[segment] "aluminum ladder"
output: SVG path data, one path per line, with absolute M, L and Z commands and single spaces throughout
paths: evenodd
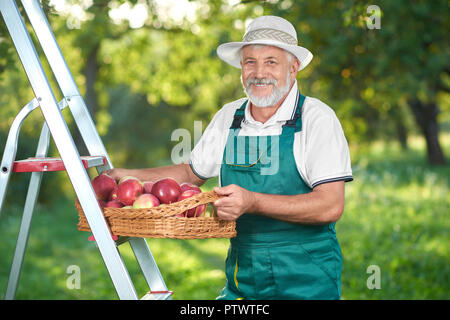
M 160 272 L 145 239 L 141 238 L 121 237 L 116 241 L 112 239 L 109 229 L 98 203 L 86 168 L 95 167 L 99 173 L 113 167 L 93 121 L 72 76 L 38 0 L 25 0 L 21 1 L 39 43 L 42 48 L 64 98 L 58 103 L 50 85 L 15 0 L 0 0 L 0 10 L 35 96 L 17 115 L 10 129 L 4 151 L 0 168 L 0 214 L 4 201 L 9 179 L 12 172 L 32 172 L 6 292 L 5 299 L 14 299 L 15 297 L 28 238 L 30 226 L 43 172 L 54 170 L 65 170 L 82 207 L 119 299 L 135 300 L 139 298 L 118 249 L 119 244 L 129 242 L 133 252 L 149 287 L 149 291 L 141 299 L 158 300 L 171 299 L 172 292 L 168 291 Z M 44 122 L 39 140 L 35 159 L 15 161 L 19 132 L 23 121 L 35 108 L 40 108 L 44 118 Z M 85 158 L 80 156 L 61 111 L 65 106 L 69 108 L 89 153 Z M 51 135 L 61 158 L 57 159 L 46 158 Z

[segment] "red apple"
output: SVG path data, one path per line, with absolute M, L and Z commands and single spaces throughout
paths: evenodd
M 181 184 L 180 187 L 182 191 L 183 192 L 187 190 L 196 190 L 200 192 L 201 192 L 201 190 L 197 185 L 187 182 L 185 182 Z
M 105 207 L 114 208 L 122 208 L 124 206 L 120 201 L 116 200 L 111 200 L 106 203 Z
M 119 180 L 118 184 L 119 184 L 125 181 L 130 179 L 134 179 L 140 181 L 139 179 L 133 176 L 124 176 Z
M 117 185 L 116 181 L 110 176 L 106 174 L 100 174 L 91 181 L 92 185 L 95 192 L 98 200 L 107 201 L 111 192 Z
M 103 209 L 106 205 L 107 202 L 102 200 L 97 200 L 101 209 Z
M 133 208 L 137 209 L 142 208 L 150 208 L 159 206 L 160 202 L 157 197 L 152 194 L 144 193 L 143 193 L 135 200 L 133 204 Z
M 152 188 L 154 184 L 154 182 L 150 181 L 144 181 L 143 184 L 144 189 L 144 193 L 149 194 L 153 193 L 152 192 Z
M 170 178 L 164 178 L 155 182 L 152 189 L 152 194 L 154 195 L 159 199 L 161 203 L 168 204 L 177 201 L 181 193 L 181 189 L 178 183 L 174 179 Z
M 142 184 L 139 180 L 135 179 L 126 179 L 128 180 L 122 182 L 118 185 L 117 198 L 120 202 L 126 206 L 131 205 L 133 204 L 137 197 L 143 193 L 143 188 Z
M 177 215 L 179 217 L 198 217 L 202 215 L 205 211 L 206 209 L 206 205 L 204 204 L 197 207 L 188 210 L 182 213 Z M 198 191 L 193 189 L 189 189 L 185 191 L 179 196 L 178 201 L 180 201 L 191 197 L 197 194 L 202 193 Z
M 113 200 L 117 200 L 117 196 L 118 186 L 116 186 L 111 192 L 109 196 L 109 201 Z

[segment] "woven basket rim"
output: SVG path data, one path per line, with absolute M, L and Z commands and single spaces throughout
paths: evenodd
M 103 214 L 112 234 L 119 236 L 128 236 L 152 238 L 198 239 L 211 238 L 231 238 L 236 236 L 236 222 L 219 219 L 216 215 L 210 216 L 186 217 L 177 215 L 200 205 L 207 205 L 220 198 L 214 191 L 200 193 L 181 201 L 170 204 L 163 204 L 157 207 L 151 208 L 103 208 Z M 88 223 L 78 199 L 76 199 L 75 206 L 79 214 L 78 230 L 82 231 L 91 231 Z
M 214 191 L 200 193 L 193 196 L 180 201 L 169 204 L 160 204 L 159 206 L 151 208 L 118 208 L 106 207 L 102 210 L 105 217 L 110 217 L 127 215 L 129 217 L 136 217 L 144 215 L 151 215 L 163 217 L 174 216 L 183 212 L 201 205 L 206 204 L 212 203 L 221 197 Z M 76 202 L 77 209 L 82 207 L 77 197 Z

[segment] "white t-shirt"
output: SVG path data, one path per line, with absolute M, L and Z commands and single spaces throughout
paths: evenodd
M 332 109 L 320 100 L 310 97 L 306 97 L 302 109 L 302 130 L 295 133 L 293 151 L 298 171 L 307 185 L 312 188 L 323 183 L 340 180 L 349 181 L 353 180 L 349 150 L 347 141 L 340 123 Z M 217 112 L 192 151 L 190 157 L 190 164 L 194 173 L 202 179 L 219 176 L 225 147 L 235 112 L 247 99 L 243 98 L 225 105 Z M 245 107 L 245 117 L 241 124 L 239 136 L 257 136 L 280 135 L 285 122 L 293 117 L 298 88 L 296 81 L 284 102 L 272 117 L 264 123 L 256 121 L 252 116 L 249 107 Z

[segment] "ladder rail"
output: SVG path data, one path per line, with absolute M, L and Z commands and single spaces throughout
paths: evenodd
M 9 131 L 0 167 L 1 168 L 0 175 L 0 216 L 3 205 L 6 193 L 6 189 L 10 178 L 13 164 L 16 156 L 17 150 L 17 144 L 21 127 L 24 121 L 29 114 L 39 106 L 39 104 L 36 98 L 34 98 L 22 108 L 14 119 Z
M 25 105 L 19 112 L 14 119 L 9 131 L 3 154 L 2 160 L 0 166 L 0 217 L 1 214 L 7 187 L 12 170 L 16 155 L 20 131 L 23 123 L 32 111 L 39 107 L 39 103 L 37 99 L 33 98 L 30 102 Z M 58 103 L 59 108 L 62 109 L 66 107 L 68 102 L 64 99 Z
M 22 122 L 31 111 L 40 106 L 45 119 L 40 138 L 36 157 L 46 157 L 51 133 L 69 177 L 83 209 L 104 261 L 120 299 L 138 299 L 137 294 L 117 247 L 121 243 L 129 241 L 137 261 L 151 290 L 145 297 L 153 299 L 170 299 L 171 293 L 166 286 L 145 239 L 122 237 L 116 242 L 111 239 L 109 229 L 100 209 L 88 175 L 81 162 L 77 149 L 59 108 L 55 108 L 56 102 L 54 95 L 19 11 L 15 0 L 0 0 L 0 10 L 36 97 L 29 104 L 27 109 L 18 118 L 12 132 L 10 131 L 11 138 L 5 151 L 4 157 L 7 164 L 2 162 L 0 181 L 0 213 L 9 178 L 16 155 L 18 135 Z M 105 157 L 106 164 L 96 166 L 99 173 L 113 167 L 99 134 L 72 76 L 45 15 L 38 0 L 21 0 L 23 6 L 64 97 L 62 103 L 69 107 L 90 155 Z M 32 216 L 39 190 L 43 172 L 33 172 L 29 187 L 6 293 L 6 299 L 14 299 L 28 239 Z
M 92 231 L 99 246 L 99 250 L 107 268 L 120 299 L 137 299 L 138 297 L 127 270 L 111 236 L 95 195 L 90 179 L 81 161 L 80 156 L 59 108 L 43 69 L 36 51 L 14 0 L 1 0 L 0 5 L 0 10 L 33 90 L 40 104 L 43 115 L 65 166 L 67 173 L 80 202 Z
M 98 168 L 100 172 L 114 167 L 107 153 L 86 106 L 58 44 L 50 25 L 38 1 L 39 0 L 21 0 L 28 17 L 36 35 L 40 43 L 46 43 L 42 48 L 61 90 L 68 101 L 69 107 L 81 134 L 91 155 L 105 155 L 108 163 L 106 166 Z M 153 290 L 167 290 L 160 272 L 148 246 L 144 239 L 137 239 L 130 242 L 134 253 L 144 275 L 148 285 Z
M 29 233 L 34 209 L 40 188 L 43 172 L 32 172 L 19 231 L 7 285 L 5 300 L 11 300 L 15 298 L 25 253 L 28 241 Z M 9 171 L 11 171 L 12 165 L 15 159 L 15 153 L 12 149 L 13 147 L 17 148 L 19 131 L 24 120 L 33 110 L 39 106 L 35 98 L 29 104 L 25 106 L 15 119 L 16 125 L 11 127 L 10 135 L 17 137 L 9 141 L 10 147 L 4 148 L 10 152 L 5 151 L 4 155 L 9 155 L 8 160 Z M 50 140 L 50 133 L 46 122 L 44 121 L 41 131 L 35 157 L 47 157 Z M 62 111 L 67 105 L 67 101 L 64 99 L 57 104 Z M 5 189 L 1 191 L 6 193 L 6 184 Z
M 6 291 L 5 298 L 7 300 L 11 300 L 15 298 L 16 293 L 20 276 L 25 253 L 28 241 L 30 228 L 34 209 L 38 195 L 42 179 L 43 172 L 33 172 L 31 176 L 21 223 L 18 235 L 14 254 Z M 36 157 L 45 157 L 48 151 L 50 139 L 50 133 L 47 125 L 44 121 L 41 132 L 36 153 Z
M 153 291 L 167 291 L 168 289 L 158 268 L 150 250 L 149 246 L 144 238 L 130 238 L 129 241 L 130 245 L 142 272 L 149 287 Z
M 49 23 L 40 5 L 38 0 L 21 0 L 22 4 L 25 10 L 36 35 L 41 44 L 45 44 L 42 48 L 62 92 L 68 101 L 69 107 L 88 150 L 91 155 L 101 155 L 106 157 L 107 161 L 107 165 L 97 168 L 99 172 L 112 168 L 112 163 L 108 155 L 87 108 L 83 99 L 73 78 L 69 68 L 52 31 Z

